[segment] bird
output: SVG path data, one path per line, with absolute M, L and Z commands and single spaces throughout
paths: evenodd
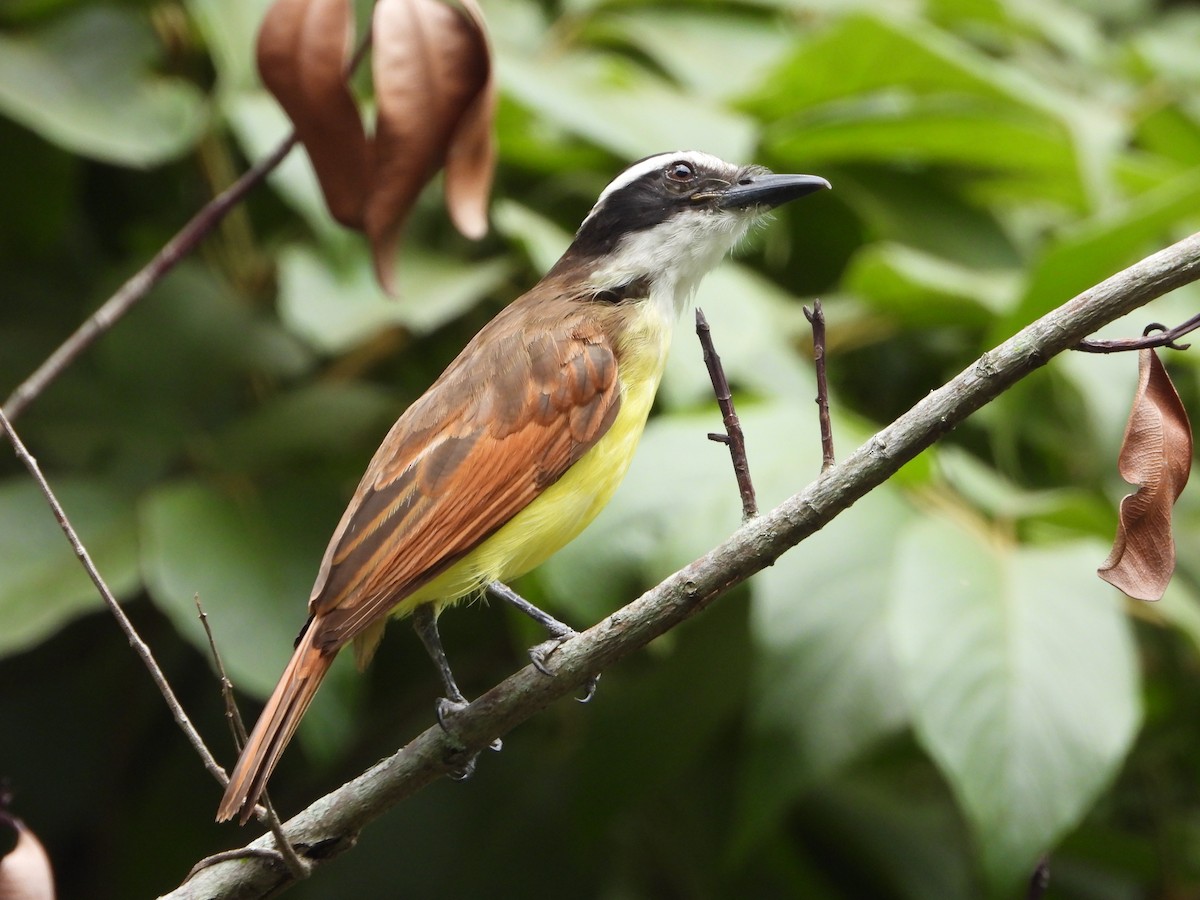
M 664 371 L 673 324 L 688 305 L 700 281 L 767 212 L 784 203 L 831 186 L 820 176 L 776 174 L 759 165 L 737 165 L 695 150 L 655 154 L 629 165 L 604 188 L 561 258 L 534 287 L 504 308 L 482 328 L 430 387 L 395 422 L 371 461 L 324 553 L 308 605 L 308 616 L 285 670 L 244 746 L 218 809 L 217 820 L 249 820 L 281 755 L 339 650 L 352 641 L 360 669 L 370 661 L 389 617 L 409 617 L 441 676 L 450 708 L 467 703 L 454 680 L 437 631 L 437 616 L 449 605 L 530 571 L 578 535 L 608 502 L 629 466 Z M 560 640 L 575 633 L 543 613 L 541 620 Z

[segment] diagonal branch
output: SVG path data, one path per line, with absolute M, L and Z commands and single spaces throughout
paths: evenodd
M 142 660 L 171 711 L 174 719 L 201 758 L 204 767 L 222 786 L 228 783 L 228 776 L 216 761 L 187 715 L 148 646 L 142 639 L 97 569 L 36 461 L 23 444 L 3 410 L 0 410 L 0 433 L 7 435 L 17 455 L 41 490 L 72 549 L 115 619 L 130 645 Z
M 297 141 L 294 133 L 279 144 L 272 153 L 249 169 L 231 185 L 210 201 L 141 269 L 131 277 L 32 373 L 12 393 L 4 403 L 3 410 L 10 421 L 15 419 L 88 348 L 105 333 L 195 248 L 246 195 L 259 182 L 285 158 Z
M 849 456 L 778 507 L 742 525 L 729 539 L 584 633 L 562 644 L 556 655 L 555 677 L 549 678 L 528 665 L 470 704 L 455 720 L 456 734 L 473 750 L 479 750 L 600 672 L 700 611 L 822 527 L 977 410 L 1023 378 L 1106 323 L 1186 283 L 1200 279 L 1200 236 L 1199 232 L 1109 278 L 1045 316 L 982 357 L 940 389 L 934 391 Z M 446 759 L 451 749 L 440 727 L 427 729 L 402 750 L 312 804 L 284 826 L 290 840 L 316 865 L 351 848 L 361 828 L 451 769 Z M 290 876 L 281 868 L 258 858 L 213 865 L 168 895 L 170 899 L 267 897 L 291 883 Z M 268 849 L 273 839 L 268 835 L 251 842 L 250 848 Z

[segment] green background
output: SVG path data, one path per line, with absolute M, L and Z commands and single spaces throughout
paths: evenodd
M 819 295 L 828 309 L 835 431 L 840 455 L 1034 317 L 1200 224 L 1200 12 L 1193 4 L 1122 0 L 885 0 L 722 3 L 484 0 L 499 72 L 499 166 L 489 237 L 473 244 L 452 232 L 435 189 L 421 199 L 398 265 L 399 302 L 380 296 L 362 240 L 331 223 L 299 151 L 162 284 L 32 405 L 17 423 L 99 564 L 222 761 L 234 759 L 192 597 L 202 597 L 232 677 L 252 707 L 282 671 L 325 543 L 381 434 L 478 328 L 551 265 L 603 186 L 633 158 L 680 147 L 830 178 L 835 190 L 786 207 L 699 291 L 737 397 L 763 507 L 804 487 L 820 467 L 804 303 Z M 1160 604 L 1131 604 L 1097 578 L 1124 492 L 1115 461 L 1136 378 L 1136 357 L 1068 354 L 1010 391 L 816 536 L 703 615 L 607 673 L 591 706 L 562 702 L 511 734 L 467 784 L 437 783 L 364 832 L 359 847 L 293 892 L 293 897 L 922 898 L 1019 897 L 1040 854 L 1051 852 L 1051 897 L 1120 900 L 1200 894 L 1200 499 L 1186 491 L 1175 513 L 1180 569 Z M 7 0 L 0 8 L 0 395 L 5 395 L 199 208 L 284 135 L 288 125 L 254 76 L 251 48 L 263 0 Z M 30 480 L 9 453 L 0 457 L 0 770 L 16 791 L 15 809 L 48 844 L 63 897 L 142 898 L 170 890 L 197 859 L 251 835 L 211 821 L 218 795 L 77 564 Z M 586 535 L 517 587 L 576 626 L 595 621 L 732 532 L 741 514 L 726 451 L 704 438 L 720 424 L 689 322 L 682 323 L 651 424 L 625 486 Z M 341 660 L 271 784 L 279 809 L 293 812 L 428 727 L 439 684 L 410 630 L 394 626 L 365 678 Z M 477 694 L 521 665 L 538 631 L 504 609 L 473 604 L 443 619 L 443 635 L 463 689 Z M 1200 290 L 1190 286 L 1105 331 L 1115 337 L 1194 314 Z M 1167 354 L 1186 405 L 1197 409 L 1195 354 Z

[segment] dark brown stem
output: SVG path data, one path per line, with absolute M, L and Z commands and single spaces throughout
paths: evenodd
M 200 243 L 246 195 L 249 191 L 280 163 L 296 143 L 296 136 L 292 133 L 269 155 L 247 171 L 227 189 L 207 203 L 145 266 L 129 279 L 25 380 L 12 393 L 4 403 L 4 412 L 10 421 L 15 419 L 82 353 L 106 332 Z
M 729 450 L 742 502 L 744 522 L 758 515 L 758 507 L 747 458 L 743 431 L 735 410 L 728 381 L 719 357 L 714 348 L 710 327 L 701 309 L 696 308 L 696 331 L 703 350 L 703 358 L 711 379 L 715 396 L 722 413 L 726 434 L 708 433 L 709 439 L 726 445 Z
M 835 457 L 829 407 L 825 346 L 826 342 L 825 320 L 820 299 L 815 299 L 811 310 L 807 307 L 803 308 L 804 315 L 812 327 L 814 360 L 817 385 L 817 394 L 816 401 L 818 408 L 822 450 L 822 472 L 830 469 L 835 463 Z
M 35 459 L 27 450 L 4 412 L 0 409 L 0 432 L 6 433 L 17 455 L 41 490 L 74 552 L 135 652 L 142 660 L 172 713 L 173 717 L 200 757 L 206 769 L 222 785 L 227 784 L 228 778 L 207 747 L 182 707 L 147 644 L 143 641 L 98 571 Z
M 1026 900 L 1041 900 L 1049 886 L 1050 876 L 1048 857 L 1041 857 L 1030 878 L 1026 895 Z
M 1091 353 L 1111 353 L 1161 347 L 1182 351 L 1190 348 L 1191 344 L 1176 344 L 1176 340 L 1200 327 L 1200 313 L 1170 330 L 1160 323 L 1149 323 L 1143 331 L 1143 336 L 1138 339 L 1110 340 L 1085 340 L 1076 345 L 1073 350 Z
M 193 596 L 198 615 L 207 637 L 214 664 L 217 670 L 228 722 L 234 738 L 235 747 L 240 751 L 247 741 L 247 733 L 233 694 L 233 685 L 227 674 L 205 611 L 198 593 Z M 310 868 L 298 855 L 287 839 L 277 813 L 265 791 L 262 795 L 263 813 L 259 818 L 265 821 L 276 840 L 276 850 L 294 877 L 301 879 L 309 876 Z

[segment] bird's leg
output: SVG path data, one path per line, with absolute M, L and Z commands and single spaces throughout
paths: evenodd
M 529 655 L 534 667 L 544 675 L 552 677 L 554 673 L 548 667 L 547 658 L 566 641 L 578 635 L 577 631 L 528 601 L 500 581 L 493 581 L 487 587 L 488 593 L 528 616 L 547 630 L 552 638 L 529 649 Z M 596 675 L 587 683 L 584 696 L 578 700 L 585 703 L 591 700 L 595 693 L 599 676 Z
M 468 705 L 468 701 L 456 683 L 441 641 L 437 626 L 437 617 L 432 603 L 417 605 L 412 615 L 414 629 L 438 671 L 443 683 L 447 696 L 439 699 L 436 705 L 437 719 L 444 732 L 457 743 L 462 744 L 447 723 L 448 718 Z M 473 772 L 477 754 L 472 754 L 461 763 L 454 776 L 460 780 L 468 778 Z M 490 749 L 501 750 L 501 740 L 496 739 L 490 743 Z

